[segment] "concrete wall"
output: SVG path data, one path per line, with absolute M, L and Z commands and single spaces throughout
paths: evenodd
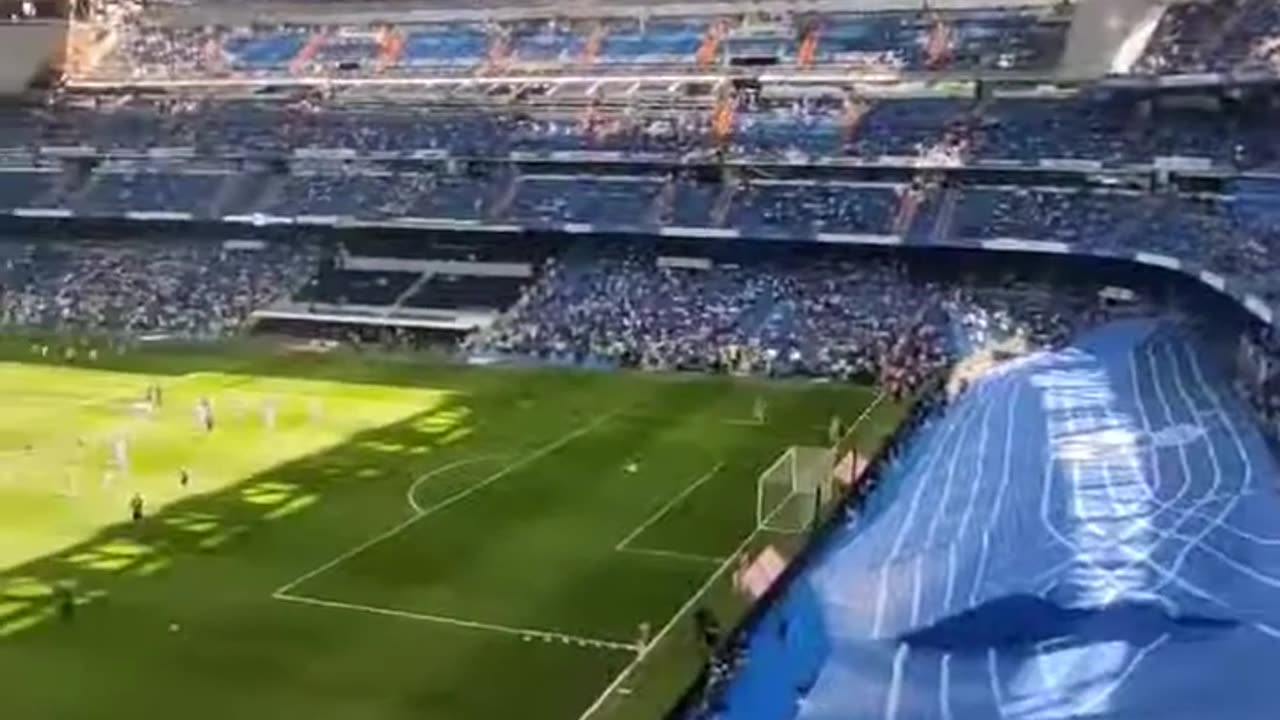
M 62 20 L 30 20 L 21 22 L 0 22 L 0 96 L 19 95 L 43 72 L 48 68 L 60 69 L 66 50 L 67 22 Z
M 1108 72 L 1113 58 L 1126 38 L 1134 31 L 1151 10 L 1159 6 L 1168 4 L 1167 0 L 1080 0 L 1076 6 L 1074 19 L 1068 35 L 1066 50 L 1058 73 L 1061 78 L 1081 80 L 1105 76 Z

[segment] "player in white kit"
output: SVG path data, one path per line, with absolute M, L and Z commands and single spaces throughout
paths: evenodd
M 197 422 L 198 426 L 206 432 L 211 432 L 214 428 L 214 417 L 211 404 L 207 398 L 203 397 L 198 400 L 195 410 Z
M 123 436 L 119 436 L 113 443 L 113 454 L 116 466 L 121 474 L 127 474 L 129 469 L 128 448 L 127 439 Z
M 277 415 L 277 409 L 275 399 L 268 399 L 264 402 L 263 409 L 263 420 L 265 427 L 269 430 L 274 430 L 276 425 Z

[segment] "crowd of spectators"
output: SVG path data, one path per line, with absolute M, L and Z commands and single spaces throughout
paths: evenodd
M 1075 250 L 1103 255 L 1143 252 L 1155 253 L 1188 262 L 1229 279 L 1238 286 L 1271 302 L 1280 301 L 1280 234 L 1280 225 L 1257 222 L 1237 212 L 1232 196 L 1198 197 L 1141 194 L 1129 191 L 1046 190 L 1007 188 L 964 189 L 955 210 L 951 231 L 955 237 L 971 240 L 1006 238 L 1063 242 Z
M 1070 15 L 1011 11 L 1002 15 L 905 12 L 831 16 L 816 22 L 811 18 L 769 19 L 765 24 L 777 30 L 775 40 L 765 42 L 759 21 L 742 24 L 723 18 L 645 23 L 621 18 L 600 29 L 544 20 L 517 26 L 458 24 L 362 27 L 280 25 L 172 27 L 148 22 L 133 4 L 112 2 L 113 13 L 98 13 L 98 20 L 115 28 L 112 51 L 91 71 L 95 77 L 172 78 L 281 75 L 299 69 L 312 73 L 410 74 L 428 69 L 433 74 L 500 61 L 505 65 L 590 62 L 607 67 L 641 63 L 694 64 L 704 40 L 719 25 L 718 53 L 726 57 L 772 55 L 779 62 L 833 63 L 876 71 L 950 70 L 1048 70 L 1059 62 L 1066 44 Z M 1280 11 L 1273 0 L 1212 0 L 1169 5 L 1134 69 L 1140 73 L 1190 73 L 1242 69 L 1275 71 L 1280 65 Z
M 1136 72 L 1155 73 L 1197 73 L 1235 70 L 1280 72 L 1280 6 L 1273 0 L 1211 0 L 1207 2 L 1181 3 L 1170 5 L 1163 15 L 1152 39 L 1135 68 Z
M 1261 327 L 1249 328 L 1239 333 L 1239 343 L 1231 343 L 1230 327 L 1217 326 L 1201 328 L 1206 336 L 1217 339 L 1222 347 L 1236 347 L 1236 357 L 1232 358 L 1236 371 L 1236 391 L 1247 399 L 1263 425 L 1265 433 L 1275 442 L 1280 443 L 1280 337 L 1272 327 Z
M 467 340 L 468 351 L 536 357 L 545 360 L 673 370 L 872 380 L 896 393 L 909 393 L 965 353 L 1018 336 L 1034 347 L 1060 345 L 1085 326 L 1101 321 L 1111 312 L 1090 288 L 1069 294 L 1053 293 L 1042 284 L 1007 282 L 989 286 L 920 278 L 898 263 L 875 259 L 714 263 L 698 267 L 659 262 L 655 256 L 634 254 L 621 256 L 586 256 L 548 264 L 539 281 L 495 324 Z
M 253 311 L 285 295 L 311 275 L 315 253 L 305 246 L 268 245 L 259 249 L 228 249 L 220 243 L 197 243 L 171 239 L 159 241 L 0 243 L 0 320 L 4 325 L 41 327 L 72 332 L 118 332 L 133 336 L 152 334 L 194 338 L 215 338 L 235 333 Z
M 131 211 L 197 213 L 215 197 L 231 173 L 225 170 L 177 171 L 147 165 L 140 168 L 128 163 L 104 166 L 86 180 L 87 186 L 77 209 L 90 214 L 98 213 L 116 215 Z
M 429 67 L 433 73 L 488 64 L 504 67 L 586 62 L 602 66 L 687 65 L 769 56 L 779 63 L 835 63 L 862 68 L 902 70 L 1047 69 L 1056 64 L 1063 52 L 1068 25 L 1062 15 L 1012 9 L 1003 14 L 954 12 L 886 11 L 873 14 L 835 14 L 821 18 L 791 14 L 639 20 L 630 18 L 575 22 L 552 18 L 508 23 L 402 23 L 390 26 L 272 24 L 265 22 L 246 27 L 160 24 L 135 11 L 96 14 L 99 25 L 112 27 L 114 42 L 102 63 L 91 69 L 93 77 L 180 78 L 237 75 L 270 76 L 300 70 L 312 74 L 410 74 Z
M 726 224 L 748 232 L 763 231 L 785 232 L 806 230 L 874 234 L 891 234 L 894 218 L 899 205 L 901 189 L 891 185 L 863 184 L 821 184 L 769 181 L 740 181 L 726 215 Z
M 312 96 L 281 100 L 65 96 L 40 111 L 16 107 L 0 109 L 1 147 L 88 146 L 108 150 L 190 147 L 199 155 L 291 155 L 297 148 L 361 154 L 443 152 L 456 156 L 508 157 L 513 152 L 540 153 L 576 151 L 738 158 L 803 159 L 808 156 L 863 158 L 922 158 L 943 166 L 991 160 L 1038 162 L 1045 159 L 1088 160 L 1110 163 L 1151 163 L 1155 158 L 1173 156 L 1204 158 L 1217 165 L 1247 169 L 1269 168 L 1280 164 L 1280 141 L 1272 130 L 1280 121 L 1280 111 L 1263 104 L 1222 100 L 1192 104 L 1142 103 L 1127 99 L 919 98 L 765 101 L 744 93 L 725 127 L 717 129 L 717 111 L 710 107 L 669 108 L 593 106 L 577 112 L 530 108 L 519 111 L 483 105 L 424 108 L 389 102 L 357 102 Z
M 69 201 L 76 212 L 118 214 L 129 210 L 207 212 L 216 204 L 221 214 L 267 213 L 288 216 L 349 216 L 363 219 L 436 218 L 521 224 L 537 228 L 565 222 L 640 229 L 664 225 L 700 228 L 733 228 L 745 236 L 809 236 L 816 232 L 905 237 L 908 241 L 969 244 L 994 239 L 1053 241 L 1085 253 L 1130 256 L 1138 252 L 1157 253 L 1221 275 L 1236 288 L 1280 304 L 1280 222 L 1262 222 L 1241 211 L 1243 203 L 1227 189 L 1218 195 L 1158 193 L 1106 186 L 1087 187 L 947 184 L 919 187 L 890 183 L 783 180 L 742 175 L 717 181 L 688 175 L 490 174 L 448 172 L 441 163 L 434 171 L 391 171 L 375 165 L 326 161 L 298 164 L 295 174 L 277 176 L 266 191 L 254 192 L 250 180 L 211 165 L 195 173 L 151 172 L 148 166 L 123 165 L 99 170 L 88 177 L 85 189 Z M 0 173 L 0 199 L 11 198 L 11 207 L 52 207 L 57 180 L 35 171 Z
M 0 111 L 0 126 L 7 131 L 2 146 L 81 145 L 105 149 L 146 149 L 158 147 L 192 147 L 204 155 L 251 154 L 287 155 L 296 148 L 325 149 L 361 153 L 447 151 L 455 155 L 505 156 L 511 152 L 592 151 L 680 154 L 712 147 L 708 113 L 699 111 L 645 113 L 597 109 L 577 115 L 562 113 L 518 113 L 484 107 L 423 109 L 394 103 L 353 103 L 309 97 L 285 101 L 184 98 L 106 98 L 77 96 L 55 101 L 44 109 L 7 108 Z

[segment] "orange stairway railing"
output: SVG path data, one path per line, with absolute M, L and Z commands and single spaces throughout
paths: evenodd
M 600 23 L 593 28 L 586 42 L 583 53 L 583 61 L 587 64 L 593 64 L 597 61 L 605 39 L 607 35 L 607 30 L 604 24 Z
M 724 21 L 716 21 L 709 25 L 696 54 L 697 63 L 702 66 L 712 65 L 718 54 L 725 30 Z
M 857 98 L 846 101 L 845 107 L 841 122 L 841 135 L 842 143 L 846 145 L 850 144 L 856 136 L 862 121 L 869 111 L 871 106 L 865 101 Z
M 731 93 L 726 93 L 719 98 L 713 111 L 711 121 L 711 130 L 713 139 L 719 144 L 723 145 L 731 138 L 734 129 L 735 113 L 735 99 Z
M 510 36 L 505 32 L 500 31 L 491 37 L 490 44 L 488 51 L 486 67 L 490 70 L 498 70 L 505 67 L 511 56 Z
M 69 25 L 65 50 L 62 60 L 62 70 L 65 75 L 73 76 L 89 74 L 99 62 L 110 54 L 120 42 L 120 34 L 113 28 L 96 24 L 73 21 Z
M 805 68 L 813 66 L 820 40 L 820 30 L 815 24 L 806 31 L 801 39 L 797 54 L 797 62 L 800 67 Z
M 951 27 L 940 18 L 935 20 L 931 26 L 925 50 L 927 65 L 932 69 L 942 69 L 949 63 L 952 55 L 952 34 Z
M 381 32 L 379 37 L 380 51 L 377 65 L 379 72 L 399 63 L 404 47 L 404 37 L 398 29 L 388 28 Z
M 304 72 L 327 39 L 327 33 L 324 31 L 320 31 L 313 34 L 290 62 L 290 72 L 294 74 L 300 74 Z

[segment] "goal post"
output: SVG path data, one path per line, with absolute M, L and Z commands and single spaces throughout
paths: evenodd
M 785 451 L 759 476 L 757 488 L 757 524 L 760 529 L 784 533 L 803 532 L 811 526 L 820 508 L 832 499 L 832 481 L 835 464 L 835 452 L 832 448 L 801 446 L 792 446 Z

